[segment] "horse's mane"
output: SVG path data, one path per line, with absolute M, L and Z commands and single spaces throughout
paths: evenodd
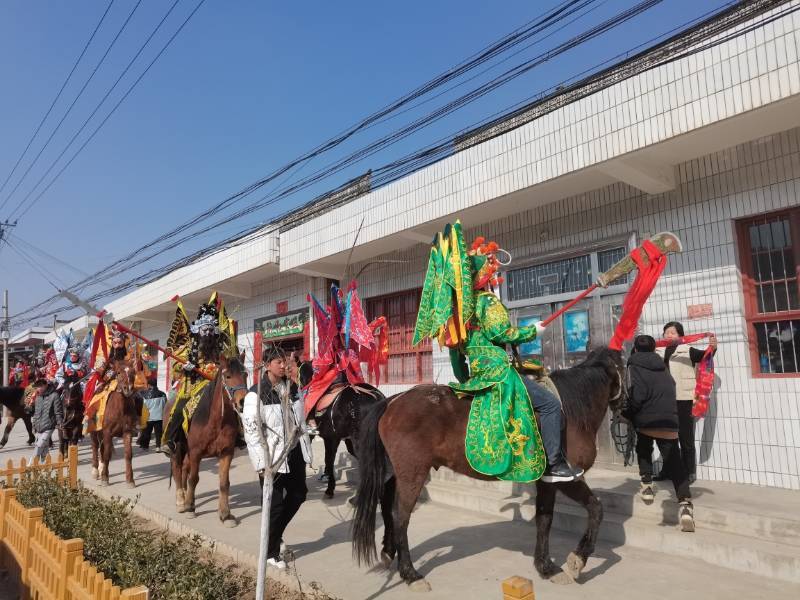
M 205 387 L 191 420 L 202 424 L 207 423 L 210 417 L 213 395 L 219 381 L 222 376 L 222 369 L 218 369 L 216 377 Z M 237 358 L 231 358 L 228 362 L 227 371 L 232 374 L 240 375 L 246 372 L 245 367 L 241 361 Z
M 607 402 L 608 398 L 602 395 L 598 395 L 598 391 L 604 392 L 612 381 L 612 376 L 609 372 L 609 368 L 616 368 L 618 361 L 617 352 L 606 347 L 602 347 L 592 351 L 585 360 L 571 368 L 556 370 L 550 376 L 558 389 L 566 419 L 581 429 L 586 430 L 592 430 L 596 425 L 595 421 L 597 414 L 598 402 Z
M 21 399 L 23 398 L 25 390 L 21 388 L 12 386 L 0 386 L 0 404 L 7 408 L 11 409 L 19 405 Z

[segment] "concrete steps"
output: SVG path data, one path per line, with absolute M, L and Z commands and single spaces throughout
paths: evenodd
M 639 479 L 630 472 L 594 469 L 586 475 L 587 481 L 602 502 L 605 516 L 599 535 L 600 541 L 613 547 L 624 544 L 692 558 L 736 570 L 800 584 L 800 492 L 714 482 L 697 482 L 693 487 L 697 532 L 683 533 L 678 528 L 678 505 L 669 482 L 659 482 L 654 503 L 646 506 L 638 496 Z M 535 486 L 505 482 L 485 482 L 464 477 L 446 469 L 432 471 L 421 500 L 482 514 L 495 519 L 532 522 L 535 514 Z M 586 526 L 586 515 L 582 507 L 559 495 L 553 525 L 556 530 L 576 535 L 576 545 Z M 358 476 L 354 461 L 345 453 L 337 457 L 336 467 L 338 483 L 357 484 Z

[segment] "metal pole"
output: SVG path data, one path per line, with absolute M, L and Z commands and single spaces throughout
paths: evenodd
M 4 290 L 3 317 L 2 335 L 3 339 L 3 386 L 9 386 L 9 363 L 8 344 L 10 335 L 9 324 L 9 299 L 8 290 Z

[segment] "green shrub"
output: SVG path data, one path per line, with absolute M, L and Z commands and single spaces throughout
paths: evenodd
M 84 543 L 84 557 L 117 585 L 123 588 L 143 585 L 149 587 L 151 600 L 223 600 L 252 597 L 255 585 L 249 573 L 233 564 L 221 564 L 219 560 L 212 560 L 208 550 L 202 547 L 200 538 L 168 535 L 163 530 L 149 528 L 131 516 L 132 502 L 119 500 L 109 501 L 97 496 L 82 486 L 75 490 L 59 484 L 53 478 L 43 476 L 26 478 L 17 485 L 17 499 L 27 507 L 43 507 L 45 524 L 63 539 L 82 538 Z

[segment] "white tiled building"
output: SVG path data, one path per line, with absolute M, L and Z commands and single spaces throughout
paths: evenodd
M 688 332 L 713 331 L 721 338 L 717 361 L 718 385 L 709 415 L 697 424 L 699 478 L 800 489 L 800 299 L 797 286 L 800 244 L 800 0 L 792 0 L 702 40 L 702 32 L 741 13 L 741 8 L 653 51 L 609 70 L 600 79 L 541 102 L 513 120 L 461 142 L 461 151 L 400 180 L 313 215 L 300 224 L 261 234 L 147 285 L 108 305 L 118 319 L 138 321 L 145 336 L 165 341 L 173 308 L 168 299 L 178 293 L 191 309 L 218 288 L 239 323 L 240 341 L 251 358 L 258 339 L 282 333 L 286 344 L 313 352 L 314 332 L 306 296 L 310 291 L 323 298 L 330 279 L 340 279 L 362 218 L 349 275 L 360 272 L 359 289 L 369 312 L 387 314 L 392 328 L 391 359 L 385 376 L 387 393 L 423 381 L 448 381 L 451 374 L 444 354 L 430 348 L 412 349 L 408 343 L 431 238 L 445 223 L 460 217 L 469 236 L 480 234 L 497 241 L 514 256 L 503 292 L 515 319 L 545 316 L 588 284 L 601 271 L 647 236 L 669 229 L 683 239 L 684 253 L 673 257 L 643 314 L 641 330 L 658 336 L 665 321 L 682 320 Z M 589 344 L 608 341 L 627 283 L 623 281 L 578 306 L 567 324 L 550 327 L 540 348 L 528 347 L 552 366 L 568 365 L 585 356 L 586 339 L 573 335 L 588 318 Z M 606 431 L 599 439 L 604 462 L 618 461 L 609 448 Z

